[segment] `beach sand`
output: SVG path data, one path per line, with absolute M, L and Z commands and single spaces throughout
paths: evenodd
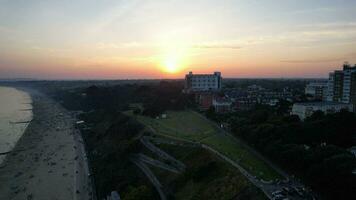
M 35 91 L 30 91 L 33 102 L 33 119 L 11 153 L 7 155 L 6 159 L 0 168 L 0 199 L 17 199 L 21 200 L 28 199 L 58 200 L 83 199 L 92 199 L 92 190 L 90 180 L 88 177 L 89 172 L 87 163 L 84 157 L 84 149 L 79 131 L 74 128 L 75 120 L 68 111 L 47 97 Z

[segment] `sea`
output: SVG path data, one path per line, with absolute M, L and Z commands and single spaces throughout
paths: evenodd
M 32 109 L 32 102 L 31 98 L 29 94 L 23 91 L 14 88 L 8 87 L 4 87 L 0 86 L 0 166 L 4 159 L 7 154 L 1 155 L 1 154 L 12 150 L 20 138 L 23 134 L 33 116 Z

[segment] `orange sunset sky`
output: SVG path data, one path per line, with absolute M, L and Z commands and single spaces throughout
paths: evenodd
M 210 0 L 185 1 L 181 0 L 105 0 L 49 1 L 39 0 L 26 1 L 16 0 L 0 0 L 0 78 L 74 79 L 125 79 L 148 78 L 181 78 L 189 71 L 200 73 L 209 73 L 215 71 L 222 71 L 224 77 L 326 77 L 329 71 L 336 69 L 345 61 L 356 64 L 356 1 L 350 0 L 339 1 L 323 0 L 306 1 L 278 0 L 273 1 L 257 0 L 214 1 Z

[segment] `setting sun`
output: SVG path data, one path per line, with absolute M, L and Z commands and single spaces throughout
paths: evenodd
M 164 68 L 165 66 L 165 71 L 171 73 L 176 73 L 179 69 L 179 65 L 177 59 L 173 57 L 170 57 L 166 59 L 164 65 L 165 65 Z
M 181 72 L 187 64 L 187 60 L 186 56 L 185 56 L 188 50 L 186 49 L 171 49 L 167 50 L 163 50 L 168 52 L 170 53 L 163 54 L 163 55 L 160 59 L 159 57 L 160 67 L 162 70 L 163 71 L 167 73 L 174 74 Z

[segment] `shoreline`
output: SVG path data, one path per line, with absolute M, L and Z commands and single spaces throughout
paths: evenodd
M 1 163 L 0 164 L 0 169 L 6 166 L 7 160 L 8 159 L 7 157 L 13 152 L 22 151 L 24 150 L 19 149 L 15 149 L 22 138 L 25 134 L 29 126 L 33 120 L 34 118 L 35 113 L 34 112 L 34 96 L 37 95 L 42 95 L 42 94 L 38 92 L 38 91 L 28 87 L 27 88 L 25 87 L 14 86 L 8 85 L 10 86 L 2 86 L 5 87 L 13 88 L 15 89 L 26 93 L 29 95 L 31 102 L 31 115 L 32 115 L 30 120 L 27 124 L 26 122 L 26 127 L 25 127 L 23 132 L 17 141 L 16 141 L 14 146 L 5 157 Z
M 5 158 L 0 167 L 0 199 L 91 199 L 92 194 L 88 172 L 88 163 L 84 157 L 85 151 L 80 142 L 81 138 L 79 131 L 75 129 L 74 125 L 76 120 L 71 114 L 56 102 L 45 95 L 32 88 L 14 87 L 17 89 L 26 92 L 31 96 L 33 112 L 32 120 L 28 125 L 10 153 Z
M 12 126 L 16 126 L 15 128 L 13 127 L 9 130 L 10 127 L 5 126 L 5 130 L 9 131 L 8 132 L 12 131 L 16 131 L 15 135 L 18 135 L 18 138 L 9 138 L 9 140 L 5 139 L 6 143 L 8 143 L 8 148 L 6 149 L 2 148 L 0 152 L 0 167 L 1 169 L 6 161 L 6 159 L 7 155 L 13 151 L 17 143 L 23 135 L 25 132 L 29 124 L 32 120 L 33 118 L 33 114 L 32 110 L 33 106 L 31 94 L 28 91 L 22 90 L 16 87 L 8 86 L 4 86 L 0 85 L 1 88 L 5 88 L 5 91 L 9 89 L 10 90 L 15 90 L 18 92 L 23 93 L 25 93 L 19 96 L 19 94 L 16 99 L 11 100 L 15 102 L 19 100 L 24 101 L 22 100 L 28 101 L 30 102 L 22 103 L 20 104 L 28 104 L 31 106 L 24 108 L 17 108 L 10 113 L 16 113 L 18 110 L 22 112 L 22 111 L 26 111 L 26 112 L 30 111 L 30 113 L 22 113 L 20 118 L 18 115 L 16 120 L 12 118 L 10 119 L 5 117 L 4 120 L 10 120 L 9 122 Z M 10 93 L 10 96 L 14 94 L 15 93 Z M 22 96 L 26 94 L 26 97 Z M 14 105 L 9 105 L 10 107 Z M 15 129 L 16 130 L 11 130 L 11 129 Z M 22 129 L 21 131 L 19 130 Z

